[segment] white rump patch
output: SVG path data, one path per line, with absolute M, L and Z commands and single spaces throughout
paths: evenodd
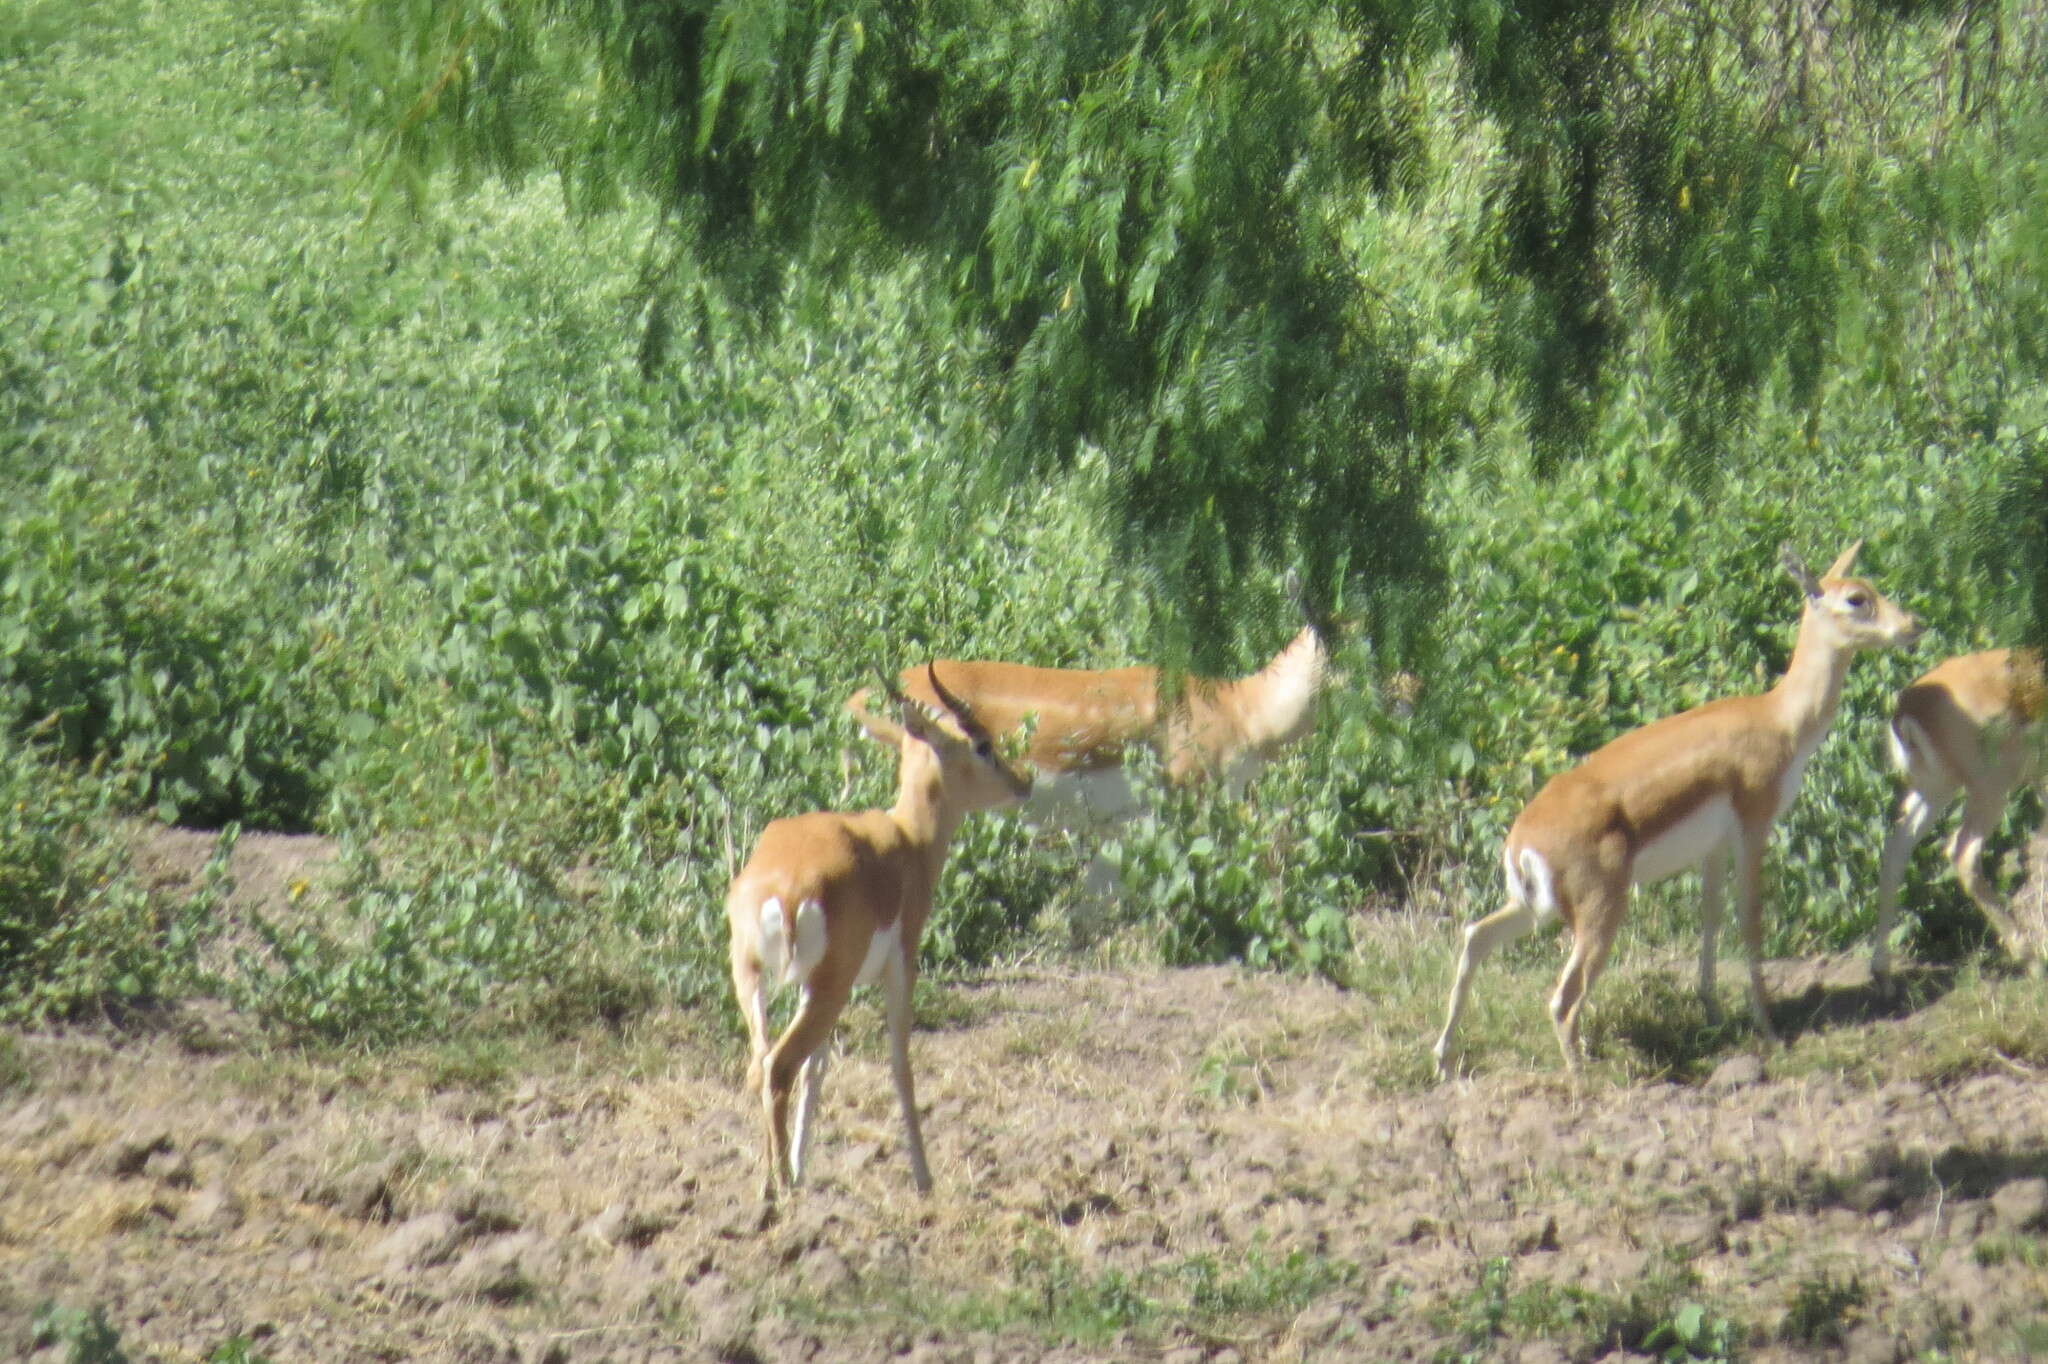
M 1510 898 L 1516 902 L 1528 905 L 1534 912 L 1539 925 L 1548 923 L 1558 916 L 1558 908 L 1552 869 L 1541 853 L 1533 849 L 1523 848 L 1518 855 L 1506 858 Z
M 779 899 L 771 896 L 762 903 L 758 912 L 758 950 L 764 979 L 777 989 L 802 983 L 825 954 L 825 925 L 822 905 L 816 899 L 805 900 L 797 907 L 793 931 Z
M 1913 745 L 1904 731 L 1905 727 L 1910 726 L 1917 731 L 1919 727 L 1909 717 L 1899 716 L 1888 728 L 1886 734 L 1890 756 L 1896 770 L 1909 777 L 1913 770 Z
M 1631 872 L 1631 884 L 1646 885 L 1700 864 L 1710 853 L 1729 844 L 1735 836 L 1738 823 L 1733 803 L 1726 797 L 1717 797 L 1706 802 L 1637 850 Z M 1797 766 L 1791 773 L 1796 790 Z
M 762 979 L 780 989 L 788 959 L 788 931 L 780 900 L 771 896 L 761 904 L 757 912 L 757 954 L 761 963 Z
M 1262 685 L 1257 712 L 1245 726 L 1244 740 L 1256 744 L 1293 736 L 1312 707 L 1323 680 L 1327 658 L 1319 637 L 1309 635 L 1298 638 L 1261 673 L 1246 681 Z
M 801 901 L 796 912 L 794 953 L 786 983 L 799 983 L 807 979 L 824 956 L 826 948 L 826 926 L 824 908 L 821 902 L 814 898 Z

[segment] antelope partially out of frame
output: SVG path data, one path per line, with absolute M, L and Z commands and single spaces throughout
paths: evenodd
M 1234 680 L 1188 678 L 1177 696 L 1162 704 L 1159 669 L 1143 666 L 1101 671 L 1046 668 L 1004 662 L 939 660 L 949 684 L 999 740 L 1034 723 L 1023 758 L 1036 777 L 1031 805 L 1040 813 L 1076 802 L 1097 819 L 1119 819 L 1134 813 L 1140 803 L 1124 766 L 1133 750 L 1148 745 L 1156 751 L 1170 781 L 1180 783 L 1212 776 L 1221 778 L 1235 797 L 1274 753 L 1313 730 L 1316 700 L 1329 674 L 1324 637 L 1308 625 L 1258 673 Z M 894 745 L 894 726 L 870 714 L 866 689 L 850 697 L 845 708 L 877 743 Z M 921 670 L 908 669 L 900 677 L 906 692 L 928 703 L 936 699 Z
M 1740 924 L 1748 957 L 1750 1006 L 1759 1032 L 1776 1041 L 1763 990 L 1760 873 L 1770 826 L 1796 795 L 1804 769 L 1830 728 L 1849 661 L 1857 650 L 1910 645 L 1921 625 L 1863 579 L 1847 577 L 1860 545 L 1858 540 L 1817 580 L 1787 545 L 1781 560 L 1806 597 L 1795 648 L 1784 677 L 1767 693 L 1719 699 L 1624 734 L 1546 784 L 1520 814 L 1508 834 L 1503 853 L 1509 903 L 1465 930 L 1444 1028 L 1433 1049 L 1439 1075 L 1449 1074 L 1454 1038 L 1477 965 L 1499 947 L 1556 918 L 1573 932 L 1571 951 L 1549 1005 L 1553 1027 L 1568 1070 L 1576 1079 L 1580 1063 L 1579 1022 L 1586 997 L 1605 964 L 1627 907 L 1630 889 L 1698 865 L 1702 875 L 1699 992 L 1710 1016 L 1718 1017 L 1714 979 L 1724 877 L 1732 854 Z
M 889 690 L 899 716 L 900 762 L 895 806 L 857 813 L 810 813 L 769 822 L 727 893 L 732 975 L 752 1043 L 747 1088 L 762 1104 L 766 1169 L 761 1196 L 768 1202 L 799 1180 L 826 1062 L 827 1042 L 853 988 L 879 978 L 883 984 L 892 1075 L 903 1119 L 915 1187 L 923 1194 L 931 1188 L 907 1051 L 919 946 L 951 835 L 965 813 L 1020 801 L 1030 793 L 1031 778 L 1007 765 L 969 706 L 948 692 L 929 664 L 922 673 L 934 707 Z M 798 986 L 801 998 L 789 1027 L 770 1048 L 767 1014 L 769 996 L 787 984 Z M 798 1090 L 795 1137 L 789 1138 L 791 1088 Z
M 1878 919 L 1871 961 L 1872 978 L 1882 981 L 1889 972 L 1890 938 L 1896 919 L 1900 886 L 1913 849 L 1959 791 L 1967 795 L 1960 824 L 1945 847 L 1959 881 L 1996 931 L 2006 952 L 2019 960 L 2048 944 L 2032 944 L 1977 866 L 1985 838 L 1998 824 L 2015 788 L 2039 775 L 2039 726 L 2048 692 L 2041 655 L 2034 651 L 2001 649 L 1949 658 L 1901 692 L 1890 727 L 1890 754 L 1907 784 L 1898 819 L 1885 844 L 1880 876 Z

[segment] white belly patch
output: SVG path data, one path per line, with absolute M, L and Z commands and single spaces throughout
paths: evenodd
M 1737 831 L 1737 820 L 1732 801 L 1718 796 L 1696 809 L 1637 850 L 1631 872 L 1631 884 L 1649 884 L 1700 864 L 1713 851 L 1730 843 Z

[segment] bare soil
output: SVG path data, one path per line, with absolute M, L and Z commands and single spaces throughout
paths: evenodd
M 1694 1301 L 1733 1326 L 1721 1343 L 1746 1359 L 2024 1359 L 2048 1316 L 2048 1090 L 2020 1065 L 1946 1085 L 1774 1075 L 1771 1056 L 1739 1051 L 1699 1084 L 1568 1085 L 1553 1073 L 1503 1074 L 1387 1094 L 1348 1063 L 1343 1039 L 1372 1000 L 1321 984 L 1220 968 L 1123 974 L 1034 971 L 931 991 L 913 1048 L 937 1192 L 913 1194 L 873 1004 L 851 1012 L 823 1102 L 807 1187 L 775 1217 L 761 1212 L 756 1114 L 738 1094 L 739 1051 L 692 1019 L 655 1019 L 635 1034 L 465 1061 L 458 1045 L 425 1060 L 258 1055 L 201 1016 L 141 1034 L 13 1035 L 0 1059 L 0 1358 L 66 1359 L 62 1341 L 38 1346 L 30 1323 L 43 1304 L 102 1309 L 130 1359 L 202 1360 L 234 1336 L 271 1360 L 926 1360 L 1583 1359 L 1662 1356 L 1675 1309 Z M 237 855 L 241 894 L 284 895 L 321 865 L 319 844 L 248 835 Z M 1824 984 L 1835 963 L 1802 963 L 1775 972 L 1781 992 Z M 190 874 L 174 853 L 159 847 L 161 876 Z

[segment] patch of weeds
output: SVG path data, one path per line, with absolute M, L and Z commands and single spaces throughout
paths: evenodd
M 1238 1263 L 1226 1269 L 1211 1255 L 1194 1256 L 1182 1262 L 1175 1274 L 1186 1290 L 1190 1309 L 1199 1321 L 1215 1321 L 1295 1313 L 1324 1293 L 1350 1281 L 1351 1266 L 1297 1248 L 1278 1258 L 1267 1254 L 1263 1246 L 1255 1243 Z
M 1182 1324 L 1207 1333 L 1246 1336 L 1265 1324 L 1288 1319 L 1320 1295 L 1355 1281 L 1355 1267 L 1302 1249 L 1276 1255 L 1257 1242 L 1239 1258 L 1227 1261 L 1206 1254 L 1133 1269 L 1090 1267 L 1049 1237 L 1012 1251 L 1008 1289 L 973 1292 L 936 1302 L 927 1288 L 904 1284 L 854 1305 L 793 1298 L 786 1305 L 823 1323 L 894 1321 L 946 1326 L 968 1332 L 1029 1332 L 1050 1345 L 1097 1345 L 1117 1337 L 1149 1342 Z
M 1687 1301 L 1645 1337 L 1644 1346 L 1672 1364 L 1693 1360 L 1726 1360 L 1732 1358 L 1741 1334 L 1730 1319 L 1712 1313 L 1701 1303 Z
M 1854 1274 L 1840 1283 L 1824 1270 L 1801 1279 L 1795 1288 L 1780 1329 L 1780 1336 L 1788 1342 L 1810 1345 L 1840 1344 L 1851 1315 L 1866 1302 L 1868 1292 Z
M 2039 981 L 2023 975 L 1989 975 L 1972 968 L 1959 974 L 1957 985 L 1926 1016 L 1927 1045 L 1909 1049 L 1918 1054 L 1917 1078 L 1941 1084 L 2005 1067 L 2008 1063 L 2037 1069 L 2048 1065 L 2048 991 L 2041 990 Z
M 1619 1310 L 1618 1304 L 1586 1290 L 1540 1281 L 1515 1289 L 1513 1262 L 1506 1257 L 1493 1257 L 1482 1264 L 1473 1289 L 1437 1309 L 1435 1325 L 1455 1339 L 1435 1356 L 1439 1364 L 1466 1364 L 1493 1357 L 1495 1342 L 1501 1338 L 1605 1341 L 1614 1337 L 1610 1325 Z
M 2048 1242 L 2039 1237 L 2025 1236 L 1993 1236 L 1977 1241 L 1972 1250 L 1974 1261 L 1980 1266 L 1989 1268 L 2011 1263 L 2037 1269 L 2048 1268 Z
M 64 1364 L 127 1364 L 128 1357 L 120 1348 L 119 1334 L 108 1321 L 103 1308 L 96 1305 L 89 1309 L 61 1306 L 50 1300 L 39 1307 L 31 1323 L 30 1340 L 34 1349 L 62 1346 Z
M 1263 1061 L 1251 1055 L 1241 1042 L 1226 1042 L 1206 1053 L 1197 1067 L 1194 1085 L 1195 1092 L 1220 1106 L 1252 1105 L 1258 1102 L 1270 1088 L 1270 1076 Z
M 1746 1013 L 1724 1009 L 1719 1023 L 1708 1018 L 1695 991 L 1664 972 L 1633 974 L 1607 1010 L 1605 1032 L 1619 1039 L 1631 1053 L 1629 1069 L 1654 1078 L 1686 1083 L 1699 1081 L 1750 1032 Z
M 914 1027 L 921 1031 L 963 1031 L 980 1025 L 995 1015 L 998 1003 L 992 991 L 962 989 L 957 981 L 920 975 L 914 995 Z
M 238 1335 L 221 1342 L 206 1358 L 208 1364 L 272 1364 L 269 1357 L 257 1351 L 247 1337 Z
M 1071 1044 L 1073 1033 L 1071 1025 L 1052 1018 L 1025 1019 L 1015 1025 L 1012 1034 L 1003 1044 L 1003 1055 L 1010 1059 L 1026 1061 L 1039 1060 L 1061 1053 Z
M 508 1087 L 519 1070 L 507 1047 L 499 1039 L 462 1037 L 434 1049 L 426 1059 L 424 1078 L 429 1088 L 437 1091 L 456 1089 L 489 1094 Z
M 1067 1253 L 1046 1254 L 1022 1247 L 1012 1255 L 1012 1274 L 1016 1287 L 994 1304 L 987 1325 L 1028 1325 L 1050 1340 L 1075 1344 L 1099 1343 L 1121 1332 L 1151 1334 L 1159 1327 L 1165 1305 L 1147 1294 L 1137 1278 L 1114 1268 L 1090 1272 Z
M 0 1095 L 15 1090 L 27 1091 L 33 1087 L 35 1072 L 27 1058 L 22 1052 L 18 1040 L 11 1035 L 0 1034 Z
M 1735 1322 L 1686 1296 L 1697 1289 L 1697 1278 L 1684 1264 L 1674 1262 L 1655 1270 L 1623 1299 L 1541 1280 L 1516 1289 L 1512 1260 L 1497 1256 L 1482 1263 L 1475 1287 L 1436 1310 L 1434 1324 L 1454 1341 L 1436 1354 L 1437 1364 L 1466 1364 L 1493 1357 L 1498 1340 L 1552 1340 L 1574 1354 L 1610 1349 L 1646 1352 L 1668 1361 L 1729 1359 L 1742 1335 Z
M 1454 1335 L 1457 1343 L 1440 1350 L 1436 1357 L 1438 1364 L 1462 1364 L 1482 1358 L 1491 1342 L 1502 1334 L 1507 1312 L 1507 1302 L 1513 1275 L 1513 1263 L 1505 1257 L 1494 1257 L 1484 1262 L 1479 1271 L 1478 1281 L 1472 1290 L 1448 1303 L 1437 1315 L 1436 1325 Z
M 2048 1358 L 2048 1318 L 2042 1318 L 2016 1328 L 2014 1342 L 2016 1348 L 2015 1352 L 2018 1357 L 2030 1359 Z
M 1787 1079 L 1813 1074 L 1845 1076 L 1872 1087 L 1895 1079 L 1943 1085 L 1985 1073 L 2002 1073 L 2011 1065 L 2038 1068 L 2048 1063 L 2048 994 L 2020 975 L 2009 975 L 1971 963 L 1953 971 L 1903 968 L 1895 974 L 1895 986 L 1903 996 L 1888 1007 L 1889 1017 L 1861 1027 L 1842 1026 L 1814 1030 L 1772 1061 L 1772 1074 Z

